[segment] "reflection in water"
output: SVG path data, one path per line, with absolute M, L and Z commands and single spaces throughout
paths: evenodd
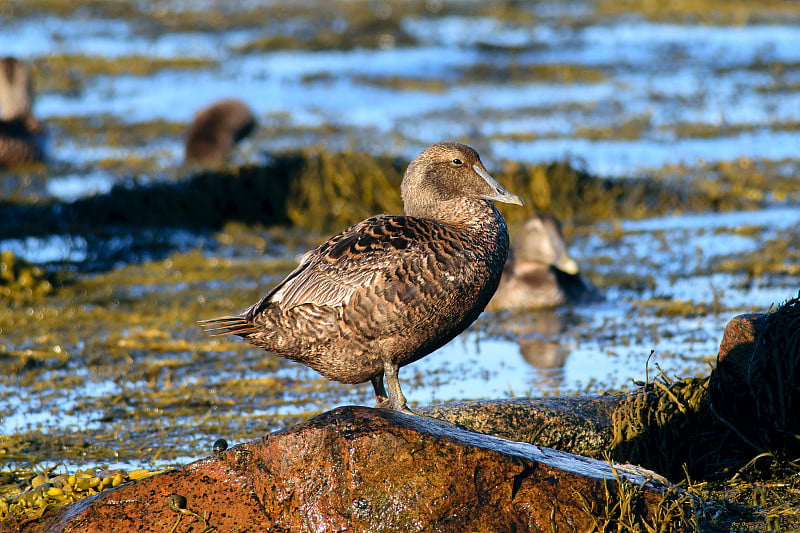
M 570 352 L 570 347 L 564 344 L 561 340 L 569 330 L 578 323 L 578 318 L 563 309 L 553 309 L 532 311 L 511 315 L 501 326 L 516 339 L 519 352 L 526 363 L 537 370 L 537 387 L 545 386 L 545 390 L 559 390 L 565 379 L 564 367 Z

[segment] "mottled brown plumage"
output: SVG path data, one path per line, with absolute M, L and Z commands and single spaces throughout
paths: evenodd
M 580 275 L 578 265 L 569 254 L 560 223 L 553 215 L 542 214 L 529 219 L 515 240 L 515 245 L 510 253 L 498 288 L 487 308 L 493 310 L 553 307 L 568 303 L 574 303 L 600 299 L 596 289 Z
M 20 165 L 41 161 L 42 153 L 39 144 L 39 136 L 42 132 L 42 127 L 32 113 L 33 92 L 31 78 L 27 64 L 12 57 L 6 57 L 0 60 L 0 168 L 9 168 Z
M 307 365 L 332 380 L 348 383 L 372 382 L 380 405 L 406 411 L 406 403 L 397 378 L 398 368 L 420 359 L 450 341 L 478 317 L 496 289 L 509 249 L 507 226 L 491 200 L 521 205 L 521 199 L 507 191 L 488 175 L 476 151 L 462 144 L 440 143 L 429 146 L 409 165 L 401 185 L 405 215 L 378 215 L 354 225 L 303 256 L 299 266 L 257 303 L 238 316 L 219 317 L 201 323 L 214 334 L 232 333 L 270 352 Z M 383 384 L 384 374 L 389 388 L 388 395 Z
M 249 107 L 238 99 L 225 99 L 214 103 L 199 111 L 195 116 L 186 134 L 185 149 L 185 158 L 186 162 L 204 165 L 221 165 L 229 157 L 234 145 L 252 133 L 256 125 L 255 117 Z

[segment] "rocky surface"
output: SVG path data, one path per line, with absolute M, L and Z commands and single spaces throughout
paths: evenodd
M 651 517 L 663 495 L 663 485 L 632 469 L 613 468 L 607 463 L 555 450 L 471 432 L 440 421 L 395 412 L 359 407 L 341 407 L 293 427 L 234 447 L 178 469 L 123 485 L 70 505 L 49 510 L 40 520 L 24 524 L 0 524 L 0 530 L 64 532 L 169 531 L 180 519 L 179 529 L 230 531 L 234 530 L 305 531 L 548 531 L 554 530 L 591 531 L 596 519 L 587 510 L 602 514 L 620 499 L 619 478 L 633 481 L 640 491 L 633 502 L 640 517 Z
M 420 408 L 421 413 L 461 425 L 473 431 L 517 441 L 525 442 L 600 459 L 612 440 L 612 414 L 624 400 L 624 396 L 610 395 L 593 395 L 589 396 L 572 396 L 545 398 L 516 398 L 505 400 L 489 400 L 462 402 L 452 402 Z

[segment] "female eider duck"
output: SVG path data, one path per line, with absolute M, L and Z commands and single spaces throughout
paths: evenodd
M 272 353 L 305 364 L 331 380 L 347 383 L 372 382 L 379 406 L 409 412 L 398 379 L 398 369 L 433 352 L 464 330 L 479 316 L 497 288 L 510 246 L 506 223 L 491 201 L 523 205 L 521 198 L 509 192 L 489 175 L 474 148 L 450 142 L 430 145 L 408 165 L 401 186 L 405 215 L 378 215 L 357 223 L 303 256 L 298 267 L 254 305 L 240 315 L 215 318 L 200 322 L 211 334 L 234 334 Z M 384 375 L 389 389 L 384 388 Z
M 256 125 L 255 117 L 249 107 L 242 101 L 235 99 L 225 99 L 216 102 L 197 112 L 186 134 L 184 158 L 185 162 L 209 166 L 222 165 L 230 155 L 234 145 L 252 133 Z
M 0 168 L 9 168 L 20 165 L 42 161 L 42 151 L 40 147 L 40 137 L 43 131 L 40 123 L 32 114 L 33 89 L 28 64 L 12 57 L 0 58 Z
M 498 288 L 487 308 L 491 310 L 554 307 L 568 303 L 593 301 L 601 299 L 596 289 L 580 275 L 577 263 L 569 254 L 560 223 L 553 215 L 541 214 L 527 221 L 517 239 L 514 247 L 510 253 Z

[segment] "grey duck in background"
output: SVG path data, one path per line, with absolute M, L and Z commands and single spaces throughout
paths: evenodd
M 593 301 L 602 299 L 597 289 L 581 276 L 577 263 L 569 254 L 560 223 L 553 215 L 541 214 L 527 221 L 522 231 L 515 240 L 515 246 L 511 251 L 498 289 L 488 306 L 490 310 L 554 307 L 567 303 L 575 303 Z
M 521 198 L 508 192 L 488 174 L 475 149 L 456 143 L 436 143 L 427 148 L 409 164 L 401 185 L 405 215 L 377 215 L 354 225 L 303 256 L 298 267 L 254 305 L 238 316 L 226 316 L 200 322 L 211 334 L 234 334 L 272 353 L 305 364 L 330 379 L 345 383 L 372 382 L 379 407 L 408 411 L 398 378 L 398 369 L 435 351 L 468 327 L 484 309 L 498 285 L 509 247 L 507 225 L 492 201 L 523 205 Z M 384 374 L 389 389 L 384 388 Z
M 255 117 L 249 107 L 241 101 L 236 99 L 225 99 L 214 103 L 196 113 L 186 135 L 185 148 L 185 162 L 209 166 L 218 166 L 223 164 L 230 155 L 234 145 L 252 133 L 256 125 Z
M 0 58 L 0 169 L 42 161 L 42 151 L 40 147 L 40 136 L 44 129 L 32 113 L 33 90 L 29 67 L 26 63 L 12 57 Z

